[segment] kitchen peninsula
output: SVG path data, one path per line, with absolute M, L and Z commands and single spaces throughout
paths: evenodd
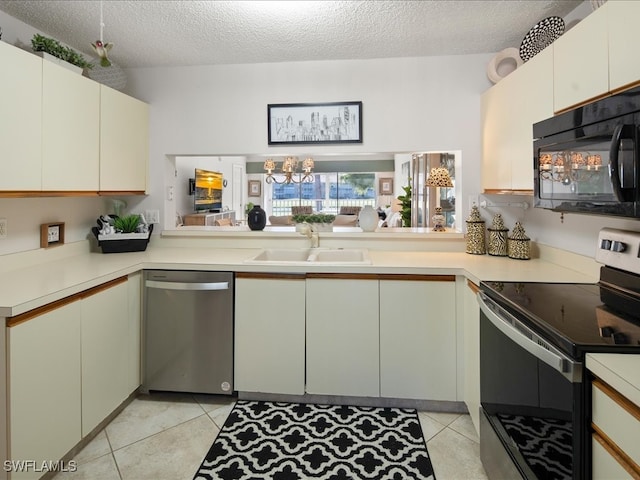
M 98 254 L 89 241 L 75 242 L 52 249 L 15 254 L 0 258 L 0 316 L 5 318 L 8 367 L 0 382 L 1 390 L 9 389 L 9 413 L 0 424 L 8 433 L 7 458 L 59 458 L 85 442 L 131 398 L 140 384 L 140 353 L 142 290 L 141 270 L 149 269 L 234 271 L 236 278 L 236 388 L 240 395 L 257 395 L 257 391 L 303 395 L 305 365 L 323 379 L 321 358 L 328 358 L 324 331 L 315 329 L 318 342 L 307 340 L 307 351 L 316 356 L 304 358 L 304 342 L 287 342 L 301 357 L 288 357 L 289 352 L 278 351 L 278 357 L 298 369 L 292 375 L 269 372 L 274 383 L 259 388 L 254 372 L 261 366 L 251 360 L 252 340 L 241 332 L 260 328 L 282 314 L 297 328 L 286 333 L 305 342 L 295 331 L 306 328 L 322 327 L 330 317 L 346 326 L 366 303 L 372 323 L 357 328 L 342 336 L 355 335 L 366 352 L 357 368 L 365 369 L 369 378 L 362 390 L 346 391 L 340 380 L 330 386 L 319 381 L 305 393 L 342 394 L 407 402 L 417 398 L 443 410 L 458 411 L 477 401 L 479 385 L 473 369 L 477 366 L 477 309 L 474 292 L 466 284 L 489 280 L 541 281 L 552 278 L 559 282 L 595 282 L 598 266 L 590 259 L 540 246 L 534 249 L 535 259 L 523 261 L 464 253 L 465 242 L 461 234 L 329 232 L 320 232 L 320 249 L 365 248 L 372 263 L 359 265 L 318 264 L 290 265 L 257 265 L 246 262 L 266 248 L 309 248 L 309 239 L 295 232 L 199 231 L 172 230 L 153 237 L 146 251 L 118 254 Z M 48 379 L 64 379 L 69 385 L 56 396 L 53 386 L 48 397 L 66 428 L 50 429 L 37 449 L 26 440 L 51 418 L 45 409 L 31 408 L 28 398 L 39 398 L 32 389 Z M 428 389 L 404 375 L 394 375 L 394 368 L 405 368 L 407 362 L 425 378 L 433 378 Z M 429 342 L 429 348 L 399 350 L 393 346 L 406 341 Z M 258 305 L 260 316 L 246 308 L 255 302 L 245 299 L 254 292 L 263 292 Z M 93 331 L 112 347 L 105 351 L 91 346 Z M 278 304 L 296 291 L 299 311 Z M 398 355 L 389 357 L 389 353 L 418 353 L 419 361 Z M 64 339 L 66 356 L 53 355 L 61 346 Z M 98 357 L 85 364 L 86 355 L 94 351 Z M 286 386 L 276 386 L 275 381 L 284 379 Z M 377 297 L 367 300 L 356 292 Z M 310 312 L 321 313 L 315 321 Z M 325 302 L 328 294 L 336 301 Z

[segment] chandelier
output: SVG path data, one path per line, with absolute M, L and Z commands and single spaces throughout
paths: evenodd
M 293 156 L 287 156 L 282 163 L 281 168 L 281 174 L 285 175 L 283 180 L 279 180 L 274 176 L 274 172 L 277 168 L 274 160 L 270 158 L 266 159 L 264 163 L 264 169 L 267 173 L 266 182 L 270 184 L 273 183 L 279 184 L 300 183 L 312 183 L 314 180 L 312 173 L 314 166 L 314 160 L 309 157 L 302 162 L 299 162 L 298 158 Z M 298 171 L 298 165 L 301 163 L 301 171 Z
M 604 170 L 602 164 L 602 160 L 601 155 L 584 154 L 577 152 L 560 152 L 552 154 L 548 153 L 539 155 L 539 174 L 541 179 L 559 182 L 565 185 L 587 181 Z

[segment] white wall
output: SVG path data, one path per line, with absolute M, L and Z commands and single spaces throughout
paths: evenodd
M 468 198 L 480 192 L 480 131 L 479 96 L 491 85 L 484 72 L 492 54 L 466 56 L 214 66 L 128 70 L 128 93 L 150 103 L 150 185 L 148 197 L 128 197 L 129 210 L 160 209 L 168 226 L 175 223 L 176 203 L 165 201 L 168 185 L 175 185 L 175 155 L 243 155 L 247 154 L 401 152 L 436 150 L 461 150 L 464 161 L 458 178 L 463 184 L 462 196 L 463 218 L 468 216 Z M 313 147 L 268 147 L 267 142 L 266 109 L 267 103 L 321 102 L 340 100 L 363 100 L 363 145 Z M 67 242 L 85 238 L 98 215 L 108 211 L 108 199 L 97 198 L 55 199 L 0 199 L 0 218 L 8 218 L 9 237 L 0 240 L 0 254 L 39 248 L 39 223 L 62 221 L 67 222 Z M 509 228 L 519 218 L 534 241 L 592 256 L 598 230 L 604 226 L 640 230 L 637 221 L 567 214 L 562 224 L 559 214 L 533 209 L 502 208 L 481 211 L 488 225 L 495 212 L 502 211 Z M 0 11 L 4 42 L 28 46 L 35 29 Z M 572 16 L 579 18 L 589 13 L 588 2 L 584 2 L 583 9 Z M 396 194 L 402 193 L 396 181 Z
M 162 209 L 167 226 L 174 225 L 176 204 L 164 200 L 167 186 L 172 180 L 171 155 L 230 155 L 352 153 L 462 150 L 465 159 L 462 172 L 463 198 L 470 192 L 479 192 L 480 113 L 479 97 L 489 85 L 484 68 L 492 55 L 483 55 L 343 61 L 134 69 L 129 70 L 128 88 L 133 95 L 151 104 L 150 119 L 151 150 L 150 197 L 143 202 L 144 208 Z M 358 145 L 269 147 L 267 143 L 267 103 L 349 101 L 363 101 L 363 143 Z

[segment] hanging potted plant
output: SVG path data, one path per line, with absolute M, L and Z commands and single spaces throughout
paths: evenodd
M 63 45 L 56 40 L 36 33 L 31 40 L 33 51 L 48 60 L 57 63 L 62 66 L 69 69 L 80 73 L 85 69 L 89 69 L 93 68 L 93 64 L 89 63 L 81 54 L 69 47 Z

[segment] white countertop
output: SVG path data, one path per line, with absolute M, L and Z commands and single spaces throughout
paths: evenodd
M 525 261 L 486 255 L 470 255 L 463 252 L 401 251 L 389 251 L 369 250 L 372 265 L 352 265 L 348 266 L 326 265 L 283 266 L 247 264 L 243 262 L 255 255 L 262 249 L 258 248 L 166 247 L 155 246 L 153 241 L 145 252 L 120 253 L 116 254 L 89 253 L 87 247 L 80 246 L 68 255 L 52 255 L 37 251 L 29 256 L 28 252 L 17 257 L 29 260 L 18 265 L 17 260 L 0 262 L 0 316 L 5 317 L 17 315 L 116 278 L 144 269 L 183 269 L 274 272 L 396 273 L 413 274 L 449 274 L 465 276 L 475 283 L 485 280 L 504 281 L 545 281 L 594 283 L 597 278 L 539 259 L 533 259 Z
M 586 367 L 594 374 L 612 387 L 628 399 L 640 407 L 640 355 L 618 354 L 598 354 L 588 353 L 586 356 Z

